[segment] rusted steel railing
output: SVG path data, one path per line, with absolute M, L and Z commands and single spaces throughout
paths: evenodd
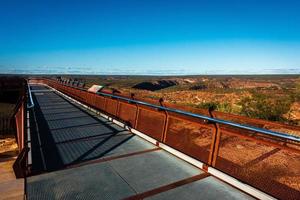
M 185 111 L 180 107 L 175 105 L 159 102 L 118 95 L 112 93 L 106 92 L 91 93 L 82 88 L 73 87 L 67 84 L 63 84 L 54 80 L 44 79 L 34 81 L 44 83 L 68 95 L 77 100 L 103 112 L 146 134 L 151 137 L 202 162 L 207 166 L 213 167 L 269 194 L 277 198 L 284 199 L 298 199 L 300 191 L 300 172 L 299 168 L 300 164 L 300 128 L 260 120 L 256 120 L 245 117 L 239 117 L 214 111 L 196 110 L 192 112 Z M 284 133 L 285 129 L 294 133 L 293 135 Z M 276 131 L 270 129 L 276 128 Z
M 290 140 L 296 142 L 300 142 L 300 137 L 284 133 L 277 132 L 261 128 L 254 127 L 252 126 L 244 125 L 233 122 L 215 118 L 210 117 L 198 114 L 196 114 L 188 112 L 181 110 L 169 108 L 148 103 L 141 101 L 133 100 L 128 98 L 120 97 L 115 95 L 99 92 L 96 93 L 103 96 L 109 97 L 120 100 L 122 100 L 126 101 L 130 103 L 134 103 L 154 108 L 165 111 L 172 112 L 177 113 L 175 114 L 180 114 L 191 117 L 197 118 L 211 122 L 230 126 L 243 129 L 260 133 L 267 135 L 278 137 L 278 138 L 283 139 Z
M 24 91 L 22 95 L 19 99 L 17 104 L 16 104 L 14 113 L 13 115 L 15 119 L 16 129 L 16 137 L 19 149 L 20 152 L 24 147 L 24 144 L 27 139 L 26 138 L 25 130 L 27 125 L 26 125 L 25 121 L 26 117 L 25 118 L 26 112 L 27 110 L 32 108 L 34 107 L 34 103 L 33 101 L 30 87 L 28 83 L 27 82 L 24 88 Z
M 32 164 L 28 161 L 29 156 L 31 161 L 31 155 L 27 155 L 30 153 L 29 141 L 27 140 L 31 137 L 27 135 L 30 134 L 29 120 L 27 119 L 28 115 L 28 109 L 33 108 L 34 106 L 30 88 L 28 84 L 24 82 L 24 90 L 18 102 L 15 107 L 15 110 L 13 115 L 15 119 L 16 135 L 16 140 L 18 145 L 19 153 L 18 157 L 13 165 L 13 167 L 15 174 L 17 178 L 21 178 L 25 177 L 28 172 L 29 168 L 29 164 Z
M 24 144 L 25 122 L 25 108 L 26 110 L 25 103 L 25 96 L 21 96 L 17 104 L 16 105 L 14 115 L 13 115 L 15 120 L 16 128 L 16 140 L 18 145 L 19 151 L 20 153 L 23 148 L 24 148 Z
M 27 81 L 27 92 L 28 96 L 27 109 L 30 109 L 34 107 L 34 102 L 32 96 L 31 90 L 29 85 Z

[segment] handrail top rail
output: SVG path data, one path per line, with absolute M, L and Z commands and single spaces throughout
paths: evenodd
M 134 103 L 162 110 L 179 114 L 205 120 L 216 123 L 232 126 L 234 127 L 243 129 L 260 133 L 266 135 L 272 136 L 283 139 L 288 140 L 295 142 L 300 142 L 300 137 L 298 136 L 293 135 L 285 133 L 279 132 L 274 131 L 262 128 L 255 127 L 253 126 L 245 125 L 230 121 L 214 118 L 199 114 L 197 114 L 181 110 L 172 108 L 170 108 L 163 106 L 156 105 L 149 103 L 124 97 L 118 96 L 113 94 L 105 93 L 104 93 L 100 91 L 96 93 L 96 94 L 110 97 L 126 101 L 132 103 Z M 89 92 L 85 89 L 72 86 L 71 86 L 67 84 L 62 84 L 76 89 L 78 89 Z
M 30 106 L 27 102 L 27 108 L 30 109 L 34 107 L 34 103 L 32 97 L 31 90 L 28 82 L 27 80 L 28 93 L 30 104 Z

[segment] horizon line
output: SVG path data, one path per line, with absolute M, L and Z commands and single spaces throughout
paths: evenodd
M 0 76 L 5 76 L 9 75 L 16 76 L 21 75 L 36 76 L 34 75 L 41 76 L 45 75 L 48 76 L 69 76 L 73 75 L 86 76 L 158 76 L 156 77 L 163 76 L 277 76 L 281 75 L 286 76 L 300 76 L 300 73 L 227 73 L 221 74 L 223 73 L 217 74 L 191 74 L 97 74 L 81 73 L 83 74 L 75 73 L 0 73 Z

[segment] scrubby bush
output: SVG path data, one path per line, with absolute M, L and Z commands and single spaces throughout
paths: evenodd
M 228 113 L 235 113 L 234 109 L 232 105 L 226 102 L 224 103 L 220 103 L 217 107 L 217 111 Z
M 253 118 L 258 118 L 267 120 L 278 121 L 285 121 L 285 118 L 282 116 L 289 111 L 292 102 L 291 99 L 285 97 L 266 95 L 264 94 L 254 93 L 253 92 L 252 97 L 247 97 L 241 100 L 240 104 L 241 108 L 241 114 Z
M 206 103 L 202 103 L 196 106 L 199 108 L 206 109 L 212 108 L 210 109 L 215 110 L 222 112 L 231 113 L 233 113 L 233 109 L 232 105 L 226 102 L 225 103 L 211 102 L 204 102 Z
M 197 108 L 207 109 L 211 108 L 212 110 L 216 110 L 219 105 L 219 103 L 215 102 L 204 102 L 199 104 L 198 103 Z
M 295 101 L 300 101 L 300 78 L 298 78 L 298 82 L 297 80 L 296 84 L 295 99 Z
M 203 83 L 199 83 L 197 84 L 196 84 L 190 87 L 189 89 L 192 90 L 203 90 L 208 88 L 207 84 Z

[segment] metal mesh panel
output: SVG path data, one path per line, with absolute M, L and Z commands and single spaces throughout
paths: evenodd
M 104 97 L 100 96 L 96 96 L 95 99 L 95 107 L 101 110 L 105 110 L 105 101 L 106 101 Z
M 91 93 L 87 93 L 87 103 L 91 106 L 95 106 L 95 94 Z
M 226 113 L 218 112 L 214 111 L 215 118 L 217 118 L 235 122 L 237 123 L 249 125 L 253 126 L 267 129 L 279 132 L 283 132 L 288 133 L 294 135 L 300 135 L 300 126 L 293 126 L 285 124 L 277 123 L 269 121 L 258 119 L 251 118 L 235 115 Z
M 254 139 L 248 139 L 222 132 L 220 142 L 219 153 L 216 162 L 216 168 L 253 186 L 264 191 L 277 198 L 282 199 L 300 199 L 300 153 L 290 151 L 262 143 Z
M 86 97 L 86 92 L 82 91 L 79 90 L 78 99 L 80 101 L 85 101 Z
M 73 88 L 72 91 L 73 98 L 78 99 L 78 90 Z
M 92 94 L 91 100 L 91 104 L 94 108 L 96 105 L 96 98 L 97 94 Z
M 286 146 L 297 150 L 300 151 L 300 145 L 296 143 L 287 143 Z
M 77 100 L 78 100 L 82 101 L 81 96 L 81 91 L 77 89 L 76 91 L 76 95 L 75 95 Z
M 165 118 L 165 113 L 153 110 L 140 107 L 139 106 L 139 111 L 137 123 L 137 129 L 142 132 L 160 141 L 162 141 L 162 135 L 164 130 Z
M 114 116 L 116 116 L 118 107 L 118 101 L 113 99 L 107 98 L 106 103 L 105 111 L 110 114 Z
M 212 130 L 213 129 L 202 126 L 201 124 L 174 117 L 169 117 L 168 126 L 165 143 L 174 148 L 195 158 L 205 163 L 209 163 L 208 162 L 213 135 Z
M 71 92 L 73 97 L 75 97 L 75 89 L 72 88 Z
M 24 145 L 24 103 L 22 98 L 22 101 L 15 116 L 16 123 L 16 127 L 17 139 L 19 150 L 20 152 L 23 149 Z
M 118 115 L 119 118 L 127 123 L 128 126 L 134 127 L 135 125 L 136 115 L 137 111 L 137 107 L 136 105 L 132 105 L 124 102 L 120 102 L 119 106 Z
M 68 89 L 70 90 L 68 91 L 71 97 L 74 97 L 72 89 Z

